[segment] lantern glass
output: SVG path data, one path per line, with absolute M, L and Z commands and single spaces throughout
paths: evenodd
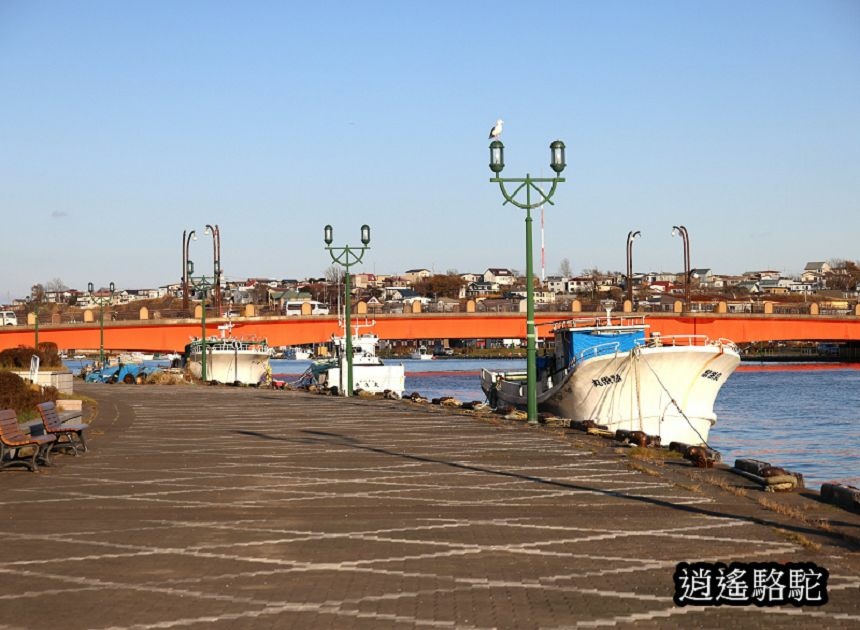
M 365 224 L 361 228 L 361 240 L 364 245 L 368 245 L 370 241 L 370 229 L 369 225 Z
M 109 285 L 109 289 L 111 294 L 114 293 L 115 289 L 115 285 L 112 281 Z
M 87 286 L 88 286 L 88 293 L 92 294 L 94 291 L 94 286 L 92 282 L 89 282 Z
M 494 173 L 498 174 L 504 169 L 504 146 L 502 142 L 498 140 L 494 140 L 490 145 L 490 162 L 489 167 Z
M 192 260 L 188 259 L 186 265 L 187 275 L 189 276 L 193 275 L 194 271 L 194 264 Z
M 560 174 L 566 166 L 565 157 L 565 146 L 563 142 L 559 140 L 553 141 L 550 146 L 551 152 L 551 167 L 555 172 Z
M 324 229 L 324 241 L 327 245 L 331 245 L 333 241 L 333 229 L 331 225 L 326 225 Z

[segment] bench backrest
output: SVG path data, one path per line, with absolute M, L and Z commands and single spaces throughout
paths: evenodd
M 0 410 L 0 437 L 10 439 L 16 439 L 22 437 L 22 432 L 17 420 L 17 415 L 15 411 L 11 409 L 6 409 L 4 410 Z
M 44 425 L 49 430 L 55 430 L 59 428 L 62 423 L 57 411 L 55 403 L 48 401 L 50 402 L 41 403 L 37 405 L 40 414 Z

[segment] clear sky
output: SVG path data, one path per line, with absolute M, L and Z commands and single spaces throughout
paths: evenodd
M 372 244 L 361 270 L 392 274 L 411 268 L 483 272 L 490 265 L 524 269 L 524 212 L 506 205 L 489 179 L 487 134 L 496 117 L 505 119 L 506 176 L 550 175 L 548 143 L 557 138 L 567 142 L 567 179 L 546 211 L 547 273 L 567 257 L 575 273 L 587 268 L 624 270 L 627 231 L 642 230 L 633 252 L 636 271 L 682 269 L 682 241 L 669 235 L 675 223 L 689 229 L 692 265 L 727 274 L 765 268 L 797 273 L 807 261 L 860 257 L 860 6 L 857 0 L 489 2 L 355 2 L 77 1 L 1 0 L 0 5 L 0 194 L 3 264 L 0 273 L 0 302 L 25 295 L 32 284 L 59 278 L 74 289 L 114 282 L 122 288 L 143 288 L 175 282 L 181 274 L 182 231 L 194 228 L 202 238 L 190 247 L 198 272 L 211 269 L 212 242 L 202 234 L 205 223 L 220 224 L 223 267 L 228 278 L 320 276 L 331 262 L 323 246 L 323 225 L 334 225 L 335 245 L 358 244 L 361 223 L 372 225 Z

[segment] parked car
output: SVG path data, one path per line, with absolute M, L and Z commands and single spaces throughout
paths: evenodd
M 302 308 L 303 304 L 309 304 L 311 309 L 310 315 L 329 315 L 329 308 L 323 303 L 311 300 L 296 300 L 286 302 L 284 309 L 285 314 L 288 316 L 300 316 L 302 313 Z
M 16 314 L 12 311 L 0 311 L 0 325 L 7 326 L 17 326 L 18 322 Z

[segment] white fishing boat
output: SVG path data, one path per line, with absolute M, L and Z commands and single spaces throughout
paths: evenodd
M 254 385 L 260 384 L 269 372 L 269 364 L 270 352 L 266 340 L 236 338 L 231 335 L 232 324 L 218 326 L 222 336 L 208 338 L 204 344 L 203 340 L 195 338 L 186 348 L 187 366 L 192 375 L 197 378 L 203 378 L 203 350 L 205 345 L 206 367 L 206 380 L 220 383 Z
M 410 358 L 416 360 L 434 360 L 434 355 L 427 350 L 426 346 L 421 345 L 414 351 L 410 352 Z
M 370 333 L 358 335 L 358 324 L 355 333 L 352 337 L 353 361 L 353 389 L 374 393 L 388 393 L 397 397 L 402 397 L 405 386 L 405 370 L 403 364 L 393 365 L 386 364 L 376 355 L 380 337 Z M 308 373 L 316 384 L 324 388 L 341 392 L 347 387 L 347 377 L 346 338 L 333 336 L 332 340 L 335 348 L 336 356 L 314 362 Z
M 556 324 L 554 328 L 555 350 L 553 355 L 537 357 L 537 399 L 539 409 L 573 420 L 582 421 L 590 420 L 611 430 L 641 431 L 650 436 L 659 436 L 664 446 L 674 441 L 694 445 L 706 443 L 710 429 L 717 422 L 713 407 L 717 393 L 741 361 L 735 343 L 725 339 L 712 340 L 702 335 L 660 336 L 657 332 L 645 337 L 649 327 L 642 316 L 611 319 L 608 312 L 606 319 L 573 320 Z M 527 403 L 527 376 L 525 371 L 497 372 L 484 369 L 481 374 L 482 388 L 493 406 L 504 404 L 525 407 Z

